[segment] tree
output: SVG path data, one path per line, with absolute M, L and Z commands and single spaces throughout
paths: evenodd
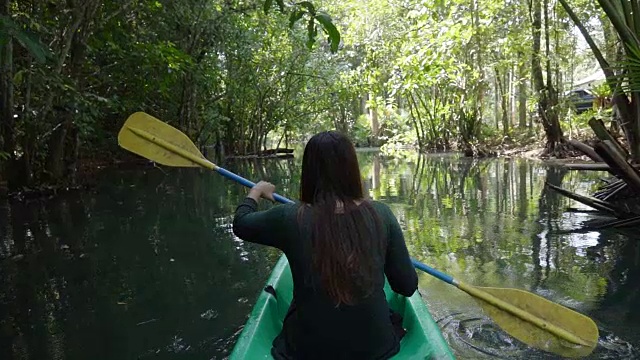
M 564 136 L 560 124 L 557 110 L 558 104 L 558 92 L 554 86 L 553 81 L 551 62 L 551 47 L 549 29 L 549 6 L 548 1 L 532 0 L 531 6 L 533 41 L 532 64 L 532 75 L 534 87 L 538 97 L 538 114 L 546 135 L 547 143 L 545 149 L 545 154 L 552 155 L 560 154 L 558 146 L 564 142 Z M 541 13 L 544 9 L 544 23 L 546 66 L 546 83 L 543 75 L 541 45 L 542 27 L 542 20 Z
M 640 24 L 638 20 L 640 4 L 636 1 L 615 0 L 617 1 L 598 0 L 598 3 L 615 30 L 616 35 L 621 39 L 625 59 L 616 66 L 609 65 L 611 60 L 607 60 L 581 20 L 565 0 L 560 0 L 562 6 L 585 38 L 604 73 L 609 87 L 612 93 L 612 102 L 616 108 L 617 115 L 616 119 L 619 125 L 624 131 L 631 155 L 631 159 L 636 162 L 640 162 L 640 57 Z M 611 49 L 607 52 L 611 55 Z
M 164 0 L 122 1 L 2 1 L 0 8 L 0 160 L 0 177 L 9 180 L 9 187 L 14 189 L 46 183 L 54 185 L 72 185 L 81 161 L 102 161 L 121 153 L 115 138 L 121 124 L 131 112 L 143 110 L 179 127 L 203 147 L 217 141 L 224 147 L 243 153 L 257 151 L 265 147 L 269 135 L 284 128 L 289 132 L 303 126 L 320 109 L 314 108 L 314 96 L 307 90 L 308 78 L 319 75 L 307 69 L 313 57 L 324 52 L 335 53 L 340 46 L 340 34 L 329 15 L 306 1 L 287 6 L 281 1 L 275 1 L 279 11 L 270 11 L 273 1 L 260 2 L 191 0 L 180 2 Z

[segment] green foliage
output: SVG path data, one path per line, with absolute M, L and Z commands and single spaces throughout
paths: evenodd
M 317 32 L 317 26 L 316 22 L 319 23 L 323 30 L 327 35 L 327 41 L 330 45 L 330 49 L 333 53 L 337 52 L 341 39 L 340 33 L 334 24 L 332 18 L 325 12 L 317 11 L 313 3 L 306 1 L 296 3 L 288 9 L 282 0 L 276 0 L 281 13 L 289 12 L 289 28 L 293 29 L 296 23 L 306 15 L 308 18 L 306 27 L 307 31 L 308 39 L 306 43 L 308 48 L 311 50 L 316 42 Z M 273 0 L 265 0 L 263 9 L 265 14 L 272 8 Z
M 7 16 L 0 15 L 0 47 L 4 46 L 10 38 L 16 39 L 38 62 L 42 63 L 51 58 L 51 53 L 39 40 L 34 34 L 20 27 L 17 23 Z
M 54 7 L 40 2 L 12 2 L 9 15 L 0 19 L 1 37 L 12 36 L 21 46 L 14 47 L 9 77 L 13 79 L 15 131 L 4 138 L 15 139 L 14 151 L 25 164 L 22 182 L 61 181 L 72 176 L 78 159 L 108 157 L 120 153 L 115 136 L 129 113 L 143 110 L 180 128 L 202 147 L 224 149 L 225 155 L 246 154 L 307 139 L 312 133 L 332 128 L 345 132 L 361 146 L 389 145 L 385 149 L 415 147 L 425 151 L 462 149 L 513 134 L 516 121 L 515 103 L 522 97 L 527 118 L 536 108 L 529 86 L 531 36 L 527 3 L 520 2 L 499 3 L 492 0 L 456 0 L 451 2 L 401 3 L 388 0 L 301 2 L 288 3 L 281 0 L 211 2 L 207 0 L 147 0 L 128 2 L 88 0 L 80 2 L 56 2 Z M 568 35 L 567 20 L 560 11 L 551 25 L 556 36 L 550 70 L 570 78 L 575 36 Z M 598 10 L 584 3 L 582 15 Z
M 640 91 L 640 44 L 628 43 L 626 46 L 628 50 L 628 56 L 624 59 L 618 62 L 616 66 L 619 75 L 614 78 L 621 86 L 621 90 L 627 92 L 636 92 Z
M 115 139 L 119 128 L 128 115 L 136 111 L 146 111 L 178 127 L 203 146 L 220 145 L 227 154 L 244 154 L 258 151 L 269 146 L 287 146 L 294 135 L 331 107 L 329 94 L 322 91 L 340 75 L 326 57 L 337 52 L 340 41 L 340 34 L 331 17 L 311 3 L 287 5 L 281 0 L 266 1 L 262 9 L 242 1 L 212 2 L 207 0 L 119 2 L 89 0 L 81 2 L 65 2 L 56 5 L 13 3 L 9 16 L 0 18 L 0 40 L 13 36 L 28 52 L 13 48 L 12 66 L 1 71 L 12 71 L 14 107 L 10 111 L 16 118 L 14 132 L 6 137 L 15 139 L 15 147 L 4 152 L 18 152 L 21 172 L 12 186 L 67 181 L 76 171 L 78 158 L 109 158 L 111 153 L 122 154 Z M 313 24 L 313 44 L 307 42 L 307 31 L 295 25 L 300 19 Z M 327 33 L 328 43 L 315 46 L 318 30 Z M 274 5 L 279 11 L 269 12 Z
M 324 30 L 328 36 L 328 40 L 330 44 L 331 51 L 335 53 L 338 49 L 340 42 L 340 34 L 339 32 L 333 23 L 331 17 L 327 14 L 322 12 L 318 12 L 313 18 L 318 21 L 322 25 Z

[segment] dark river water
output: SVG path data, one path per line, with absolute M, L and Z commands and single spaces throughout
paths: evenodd
M 222 359 L 227 357 L 278 255 L 279 251 L 239 241 L 231 232 L 232 213 L 247 189 L 203 169 L 150 168 L 125 171 L 105 171 L 96 190 L 23 203 L 0 202 L 0 359 Z M 472 285 L 522 288 L 574 309 L 592 318 L 599 327 L 601 340 L 589 359 L 631 359 L 640 357 L 640 310 L 634 308 L 640 301 L 640 248 L 637 234 L 618 231 L 571 232 L 599 218 L 586 208 L 543 187 L 546 181 L 586 195 L 594 190 L 604 173 L 573 172 L 522 159 L 475 160 L 449 155 L 384 157 L 371 151 L 360 155 L 363 178 L 371 196 L 390 205 L 402 225 L 411 255 Z M 526 346 L 500 330 L 469 295 L 426 274 L 420 273 L 420 291 L 458 359 L 555 359 L 559 357 Z M 293 160 L 248 161 L 225 164 L 226 168 L 252 180 L 267 179 L 276 184 L 278 193 L 294 198 L 297 194 L 301 156 Z

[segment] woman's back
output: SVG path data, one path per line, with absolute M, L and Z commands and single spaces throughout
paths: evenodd
M 327 131 L 314 135 L 306 145 L 302 161 L 299 203 L 276 206 L 268 211 L 256 212 L 257 202 L 261 197 L 273 199 L 274 185 L 261 182 L 252 188 L 247 198 L 236 210 L 234 221 L 234 232 L 242 239 L 280 248 L 288 258 L 294 280 L 294 297 L 281 333 L 274 341 L 273 355 L 277 358 L 293 357 L 297 359 L 323 358 L 378 359 L 388 358 L 399 350 L 399 331 L 395 331 L 383 290 L 385 273 L 393 290 L 408 297 L 417 289 L 417 276 L 410 260 L 399 224 L 389 208 L 382 203 L 364 200 L 364 193 L 355 148 L 347 137 L 335 131 Z
M 379 236 L 368 236 L 367 249 L 377 249 L 366 254 L 372 257 L 370 292 L 366 297 L 353 298 L 352 304 L 338 304 L 328 293 L 320 275 L 313 265 L 313 243 L 314 215 L 309 206 L 298 204 L 280 205 L 263 212 L 256 212 L 256 202 L 248 198 L 237 208 L 234 223 L 234 232 L 242 239 L 276 247 L 286 254 L 291 268 L 294 284 L 294 298 L 281 334 L 274 342 L 274 357 L 279 358 L 314 359 L 327 358 L 374 359 L 390 357 L 399 350 L 399 330 L 392 322 L 391 314 L 383 290 L 385 273 L 393 290 L 405 296 L 411 296 L 417 287 L 417 276 L 410 260 L 398 222 L 392 212 L 385 204 L 375 201 L 365 202 L 350 210 L 335 216 L 352 217 L 349 211 L 361 212 L 370 232 Z M 378 218 L 380 226 L 376 226 L 374 215 Z M 373 210 L 373 214 L 367 213 L 366 208 Z M 351 279 L 339 279 L 347 282 Z

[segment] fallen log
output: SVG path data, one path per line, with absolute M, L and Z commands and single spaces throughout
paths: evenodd
M 610 166 L 606 163 L 570 163 L 562 165 L 567 169 L 572 170 L 598 171 L 611 171 Z M 640 164 L 632 164 L 631 166 L 636 169 L 640 170 Z
M 559 230 L 553 232 L 560 235 L 566 234 L 585 233 L 595 231 L 599 231 L 611 228 L 619 229 L 629 227 L 640 225 L 640 215 L 632 218 L 620 220 L 604 221 L 587 221 L 587 224 L 579 228 L 570 229 L 566 230 Z
M 563 195 L 590 207 L 613 215 L 620 218 L 627 218 L 628 214 L 625 212 L 617 210 L 614 205 L 610 203 L 596 198 L 580 195 L 567 190 L 549 183 L 545 182 L 546 186 L 547 186 Z
M 610 167 L 613 173 L 623 180 L 636 191 L 640 192 L 640 176 L 637 170 L 631 166 L 617 150 L 614 143 L 608 140 L 603 141 L 603 142 L 596 144 L 595 150 L 605 161 Z
M 611 134 L 606 128 L 602 120 L 595 119 L 594 117 L 589 120 L 589 125 L 592 129 L 598 138 L 603 141 L 609 140 L 613 143 L 616 149 L 620 154 L 621 156 L 625 158 L 629 156 L 629 154 L 626 149 L 622 146 L 618 140 L 614 137 Z
M 254 155 L 256 154 L 248 155 L 229 155 L 224 158 L 226 159 L 289 159 L 294 158 L 294 154 L 285 153 L 283 154 L 277 153 L 279 154 L 261 155 Z
M 626 183 L 623 183 L 623 184 L 603 197 L 601 200 L 606 201 L 613 198 L 613 197 L 627 188 L 627 187 Z
M 595 192 L 594 197 L 598 197 L 595 195 L 605 195 L 609 193 L 612 189 L 614 189 L 618 188 L 622 184 L 626 184 L 623 180 L 616 178 L 616 180 L 614 181 L 607 182 L 602 186 Z
M 616 187 L 620 185 L 621 184 L 626 183 L 622 180 L 617 178 L 615 178 L 615 180 L 610 181 L 605 184 L 601 189 L 603 191 L 605 191 Z
M 256 153 L 249 153 L 246 155 L 254 155 L 261 156 L 279 154 L 293 154 L 294 150 L 293 149 L 283 148 L 276 148 L 274 149 L 268 149 L 260 151 Z
M 580 163 L 564 164 L 563 166 L 569 170 L 577 170 L 598 171 L 608 171 L 611 169 L 610 168 L 606 163 L 602 162 L 603 163 Z
M 579 141 L 575 140 L 571 139 L 573 140 L 567 140 L 566 142 L 587 156 L 592 160 L 596 162 L 603 162 L 603 160 L 595 151 L 592 147 L 583 143 Z
M 599 180 L 607 185 L 607 186 L 611 184 L 616 181 L 618 181 L 618 179 L 614 180 L 602 178 L 599 178 Z
M 640 225 L 640 216 L 636 216 L 636 217 L 608 222 L 600 225 L 590 227 L 592 228 L 590 229 L 599 230 L 610 228 L 616 228 Z

